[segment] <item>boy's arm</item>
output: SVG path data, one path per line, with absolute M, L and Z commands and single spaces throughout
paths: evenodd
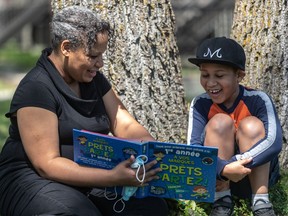
M 193 145 L 197 144 L 199 145 L 203 145 L 203 140 L 202 142 L 201 137 L 205 128 L 206 123 L 207 125 L 207 120 L 205 119 L 204 114 L 199 112 L 196 107 L 196 104 L 199 98 L 198 99 L 197 97 L 193 99 L 190 106 L 189 114 L 189 118 L 187 136 L 187 144 L 189 145 Z
M 217 156 L 218 161 L 217 159 L 217 164 L 216 177 L 218 180 L 222 180 L 224 181 L 228 180 L 226 177 L 222 176 L 222 172 L 224 168 L 228 163 L 229 165 L 229 162 L 225 160 L 223 160 L 218 157 Z
M 255 145 L 246 152 L 236 155 L 229 160 L 231 162 L 252 157 L 253 161 L 245 166 L 251 168 L 261 165 L 270 161 L 277 156 L 280 152 L 282 148 L 282 130 L 280 122 L 277 115 L 276 110 L 272 101 L 266 93 L 260 91 L 258 100 L 254 104 L 258 105 L 256 110 L 255 108 L 255 116 L 259 118 L 263 122 L 265 130 L 265 137 L 257 142 Z

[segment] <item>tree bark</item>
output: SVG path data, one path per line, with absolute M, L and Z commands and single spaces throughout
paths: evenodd
M 140 1 L 132 0 L 115 1 L 103 0 L 99 1 L 84 0 L 80 1 L 70 0 L 52 0 L 51 5 L 54 13 L 63 8 L 72 5 L 79 4 L 89 8 L 100 14 L 102 18 L 110 22 L 114 30 L 114 34 L 105 56 L 103 72 L 108 76 L 119 96 L 129 111 L 142 125 L 146 127 L 155 138 L 160 141 L 180 142 L 184 142 L 186 138 L 187 119 L 188 119 L 180 65 L 180 57 L 175 38 L 175 17 L 169 0 L 144 0 Z
M 283 146 L 280 158 L 280 162 L 283 168 L 288 166 L 288 151 L 287 146 L 288 130 L 288 123 L 287 119 L 288 115 L 288 78 L 288 39 L 287 35 L 288 23 L 288 13 L 287 0 L 268 0 L 264 1 L 260 0 L 236 0 L 235 12 L 232 29 L 232 38 L 234 38 L 241 44 L 242 44 L 246 52 L 247 61 L 246 66 L 246 77 L 244 81 L 246 85 L 266 91 L 272 98 L 275 103 L 276 107 L 281 123 L 283 131 Z

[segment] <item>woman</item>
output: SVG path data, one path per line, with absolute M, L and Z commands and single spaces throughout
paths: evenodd
M 95 13 L 88 9 L 77 6 L 72 6 L 64 9 L 54 16 L 51 23 L 51 33 L 52 49 L 45 49 L 34 68 L 30 71 L 20 83 L 12 100 L 10 110 L 6 115 L 11 121 L 8 138 L 0 156 L 0 207 L 2 216 L 11 215 L 111 215 L 116 214 L 113 210 L 114 201 L 107 200 L 100 189 L 97 193 L 90 194 L 91 188 L 101 188 L 113 186 L 139 186 L 135 173 L 130 167 L 135 159 L 133 156 L 111 170 L 107 170 L 80 166 L 72 160 L 72 128 L 88 130 L 106 134 L 110 132 L 116 137 L 146 140 L 154 140 L 144 127 L 139 124 L 127 111 L 112 89 L 110 83 L 99 70 L 103 65 L 103 54 L 107 48 L 110 31 L 109 24 L 100 20 Z M 130 199 L 122 213 L 124 215 L 167 215 L 167 205 L 162 199 L 161 198 Z M 157 162 L 153 161 L 146 165 L 146 172 L 145 183 L 155 179 L 160 169 L 151 169 Z

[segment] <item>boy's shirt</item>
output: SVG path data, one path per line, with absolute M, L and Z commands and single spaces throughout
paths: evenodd
M 192 145 L 197 144 L 203 145 L 203 134 L 207 123 L 216 113 L 224 113 L 230 116 L 234 121 L 236 129 L 242 119 L 249 116 L 255 116 L 263 122 L 265 130 L 265 138 L 256 143 L 253 147 L 246 152 L 234 156 L 228 161 L 218 158 L 217 173 L 217 178 L 221 179 L 221 173 L 225 165 L 234 161 L 246 158 L 252 157 L 253 161 L 247 166 L 252 168 L 253 167 L 261 165 L 271 160 L 278 155 L 282 147 L 282 129 L 273 103 L 269 96 L 262 91 L 247 88 L 239 84 L 240 92 L 232 107 L 228 109 L 222 104 L 215 104 L 206 92 L 194 98 L 191 103 L 189 115 L 189 121 L 187 137 L 187 143 Z

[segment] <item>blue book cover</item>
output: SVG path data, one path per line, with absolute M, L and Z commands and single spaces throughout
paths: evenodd
M 100 168 L 111 169 L 113 168 L 122 161 L 128 159 L 132 155 L 136 156 L 142 154 L 146 154 L 146 145 L 144 145 L 140 142 L 136 141 L 126 140 L 103 134 L 96 133 L 87 131 L 74 129 L 73 132 L 74 157 L 74 161 L 81 165 L 83 165 Z
M 149 184 L 147 192 L 148 196 L 154 196 L 178 199 L 190 200 L 194 200 L 198 202 L 214 202 L 214 196 L 216 180 L 216 171 L 218 148 L 207 147 L 196 145 L 191 145 L 171 143 L 149 142 L 148 150 L 147 154 L 150 160 L 155 159 L 158 161 L 157 166 L 161 166 L 162 172 L 158 174 L 160 178 L 158 180 L 154 180 Z
M 128 159 L 132 154 L 136 157 L 140 155 L 146 155 L 149 161 L 154 160 L 158 161 L 156 166 L 160 166 L 163 171 L 158 174 L 160 179 L 151 181 L 148 186 L 143 187 L 139 187 L 135 195 L 138 198 L 149 196 L 156 196 L 166 198 L 190 200 L 194 200 L 198 202 L 213 202 L 215 189 L 216 179 L 217 154 L 218 148 L 182 144 L 151 141 L 142 143 L 136 140 L 129 140 L 117 138 L 112 136 L 74 129 L 73 131 L 74 153 L 74 161 L 81 165 L 107 169 L 111 169 L 122 161 Z M 119 186 L 116 191 L 121 194 L 121 189 Z

